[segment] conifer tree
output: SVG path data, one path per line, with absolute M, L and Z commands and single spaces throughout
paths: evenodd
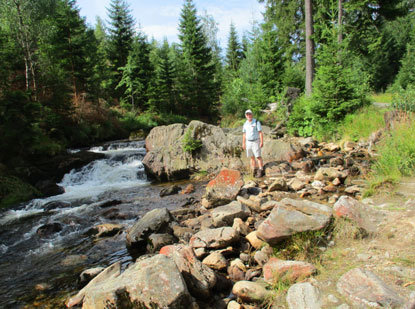
M 119 69 L 122 71 L 122 77 L 120 82 L 116 88 L 124 88 L 123 99 L 129 101 L 133 109 L 137 108 L 142 111 L 144 110 L 148 102 L 149 96 L 149 87 L 154 74 L 154 69 L 150 61 L 150 47 L 146 37 L 142 32 L 139 32 L 135 38 L 132 49 L 128 57 L 127 64 Z
M 200 21 L 196 14 L 197 12 L 192 0 L 186 0 L 181 13 L 179 28 L 179 35 L 181 52 L 183 65 L 180 69 L 179 84 L 181 99 L 183 106 L 182 110 L 189 116 L 205 117 L 216 116 L 215 112 L 217 107 L 218 97 L 218 82 L 214 80 L 215 74 L 215 66 L 212 60 L 212 52 L 207 45 L 207 40 L 201 26 Z
M 112 68 L 113 79 L 111 83 L 111 87 L 114 88 L 118 85 L 122 78 L 122 74 L 119 69 L 120 68 L 126 66 L 128 59 L 128 55 L 132 48 L 134 33 L 134 28 L 135 22 L 128 5 L 125 0 L 111 0 L 110 7 L 108 8 L 109 26 L 108 58 L 109 58 Z M 121 97 L 125 89 L 118 87 L 118 91 L 112 94 L 117 97 Z
M 230 30 L 228 40 L 226 56 L 226 62 L 228 71 L 235 72 L 237 72 L 239 68 L 240 63 L 243 58 L 243 54 L 242 47 L 238 40 L 238 36 L 235 27 L 233 23 L 231 23 L 230 28 Z

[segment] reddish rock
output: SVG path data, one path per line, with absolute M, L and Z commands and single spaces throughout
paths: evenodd
M 334 205 L 333 208 L 334 215 L 337 217 L 346 218 L 354 222 L 362 229 L 369 233 L 375 232 L 375 226 L 371 222 L 368 215 L 369 211 L 372 211 L 369 206 L 363 204 L 349 196 L 341 196 Z
M 373 273 L 368 270 L 360 268 L 355 268 L 343 275 L 339 280 L 337 284 L 337 289 L 340 294 L 349 298 L 356 306 L 363 307 L 381 307 L 394 308 L 402 306 L 404 304 L 404 300 L 378 277 Z
M 239 171 L 225 168 L 223 168 L 219 174 L 214 179 L 209 182 L 206 188 L 206 193 L 204 197 L 205 201 L 204 206 L 208 206 L 208 208 L 223 205 L 231 202 L 236 199 L 237 196 L 244 183 L 242 179 L 241 175 Z
M 193 184 L 189 184 L 188 186 L 179 193 L 184 194 L 190 194 L 194 192 L 195 192 L 195 188 Z
M 303 279 L 310 276 L 316 272 L 316 268 L 311 264 L 305 262 L 297 261 L 291 261 L 281 260 L 277 258 L 272 257 L 263 267 L 264 280 L 268 283 L 272 284 L 276 283 L 283 278 L 289 280 L 290 282 L 294 282 L 299 279 Z

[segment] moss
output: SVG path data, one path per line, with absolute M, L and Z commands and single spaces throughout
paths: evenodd
M 0 175 L 0 208 L 4 208 L 36 197 L 40 197 L 40 192 L 33 187 L 29 184 L 14 176 L 10 176 Z

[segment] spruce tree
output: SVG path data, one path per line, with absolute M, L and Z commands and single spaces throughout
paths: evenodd
M 216 116 L 215 112 L 217 108 L 219 90 L 217 81 L 215 81 L 215 66 L 212 60 L 212 52 L 207 45 L 207 40 L 203 31 L 194 5 L 192 0 L 186 0 L 181 13 L 179 28 L 179 34 L 180 44 L 183 66 L 180 71 L 179 81 L 179 85 L 181 97 L 182 109 L 185 114 L 189 116 L 204 117 Z
M 127 101 L 131 106 L 134 109 L 138 108 L 138 110 L 143 111 L 146 107 L 149 97 L 149 87 L 154 74 L 154 69 L 150 61 L 150 47 L 144 34 L 139 32 L 135 38 L 132 49 L 128 57 L 127 64 L 119 69 L 122 71 L 122 77 L 120 82 L 117 87 L 125 89 L 122 95 L 125 104 Z
M 243 58 L 243 53 L 241 45 L 238 40 L 238 36 L 235 27 L 233 23 L 231 23 L 230 28 L 227 47 L 226 58 L 227 70 L 232 72 L 235 73 L 238 71 L 240 62 Z
M 131 51 L 133 42 L 135 22 L 128 5 L 125 0 L 111 0 L 110 7 L 108 8 L 109 26 L 108 31 L 109 29 L 108 55 L 111 65 L 113 78 L 110 86 L 114 89 L 118 85 L 122 78 L 122 74 L 119 69 L 126 66 L 128 59 L 129 52 Z M 118 98 L 124 93 L 125 89 L 118 87 L 118 91 L 114 92 L 113 95 Z

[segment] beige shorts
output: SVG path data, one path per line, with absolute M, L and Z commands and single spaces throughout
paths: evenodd
M 255 158 L 261 157 L 261 150 L 260 143 L 260 139 L 259 139 L 255 141 L 246 141 L 246 149 L 247 157 L 257 157 Z

